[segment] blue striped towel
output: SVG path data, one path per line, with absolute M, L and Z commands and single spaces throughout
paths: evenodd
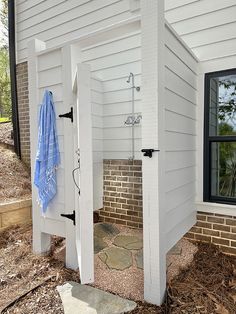
M 56 170 L 60 162 L 60 156 L 57 136 L 56 127 L 56 121 L 55 112 L 52 93 L 46 90 L 44 94 L 43 101 L 40 107 L 39 125 L 38 142 L 38 146 L 37 150 L 36 159 L 34 179 L 34 183 L 38 189 L 38 200 L 42 209 L 43 214 L 46 212 L 49 202 L 53 199 L 57 192 L 56 174 Z

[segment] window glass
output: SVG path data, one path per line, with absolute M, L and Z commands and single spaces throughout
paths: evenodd
M 209 135 L 212 136 L 236 135 L 236 75 L 230 75 L 226 76 L 215 77 L 210 79 L 209 104 Z
M 212 142 L 211 145 L 211 196 L 217 196 L 231 198 L 236 198 L 236 142 Z

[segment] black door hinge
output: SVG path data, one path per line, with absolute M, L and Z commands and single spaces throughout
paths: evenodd
M 76 225 L 75 218 L 75 211 L 74 209 L 72 214 L 61 214 L 61 216 L 66 218 L 72 220 L 74 225 Z

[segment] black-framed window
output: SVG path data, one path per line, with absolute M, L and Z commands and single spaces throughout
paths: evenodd
M 205 74 L 205 86 L 204 139 L 204 201 L 216 202 L 228 204 L 236 204 L 236 69 L 229 70 Z

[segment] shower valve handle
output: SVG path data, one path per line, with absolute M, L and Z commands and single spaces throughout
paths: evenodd
M 142 155 L 150 158 L 152 158 L 153 151 L 154 153 L 156 151 L 157 152 L 161 150 L 149 149 L 142 149 L 141 152 L 145 154 Z

